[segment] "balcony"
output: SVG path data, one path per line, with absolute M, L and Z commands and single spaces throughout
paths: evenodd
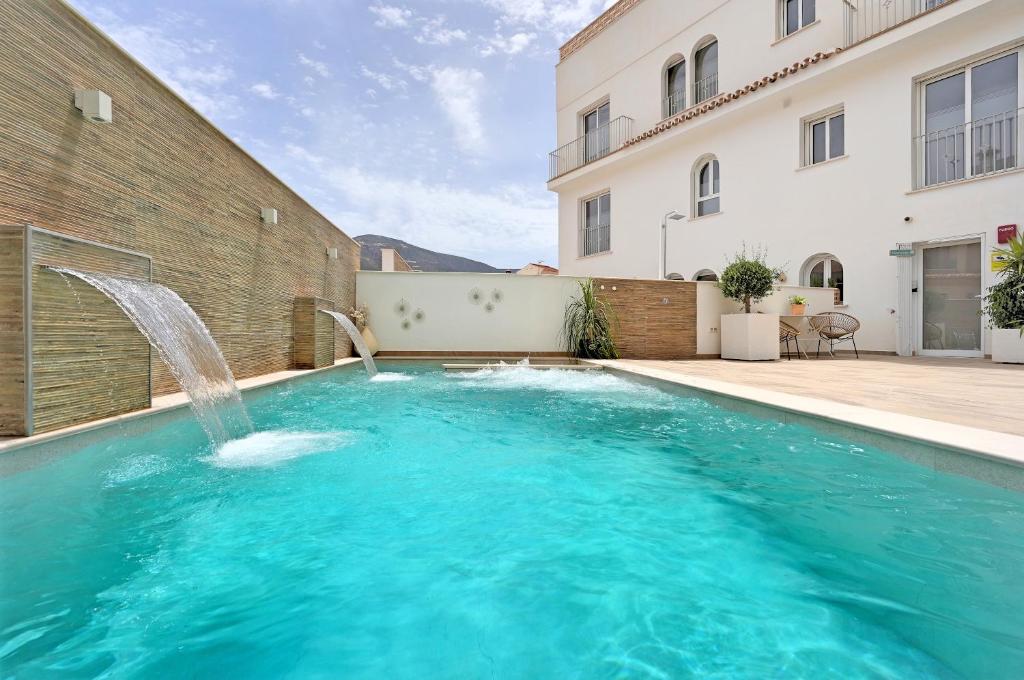
M 844 0 L 845 7 L 844 18 L 844 32 L 845 40 L 844 47 L 848 47 L 911 20 L 952 0 Z
M 998 114 L 942 130 L 930 132 L 913 139 L 917 169 L 915 180 L 915 190 L 977 177 L 983 177 L 1020 168 L 1022 126 L 1021 119 L 1024 108 Z
M 663 100 L 662 113 L 662 120 L 675 115 L 685 110 L 686 106 L 686 97 L 685 88 L 672 93 Z
M 549 154 L 549 181 L 602 158 L 622 148 L 631 137 L 634 123 L 633 119 L 625 116 L 620 116 L 572 141 Z
M 695 82 L 693 86 L 694 90 L 694 95 L 693 100 L 696 105 L 715 96 L 718 94 L 718 73 L 715 72 Z

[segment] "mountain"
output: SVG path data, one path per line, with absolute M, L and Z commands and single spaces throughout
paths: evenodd
M 365 270 L 378 271 L 382 268 L 380 251 L 382 247 L 395 249 L 415 270 L 427 272 L 464 272 L 491 273 L 504 271 L 481 262 L 458 256 L 428 250 L 397 239 L 379 235 L 368 234 L 357 236 L 354 240 L 361 244 L 361 269 Z

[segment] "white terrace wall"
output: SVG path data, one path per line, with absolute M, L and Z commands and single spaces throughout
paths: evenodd
M 450 352 L 485 353 L 554 353 L 563 351 L 559 338 L 566 303 L 578 290 L 577 279 L 570 277 L 523 277 L 512 274 L 495 274 L 359 271 L 357 275 L 357 303 L 369 308 L 369 326 L 378 339 L 382 352 L 393 353 Z
M 578 278 L 562 276 L 525 277 L 508 274 L 397 272 L 358 271 L 356 297 L 358 304 L 367 306 L 370 312 L 369 325 L 379 342 L 382 352 L 390 354 L 455 353 L 497 354 L 501 353 L 532 354 L 563 353 L 560 334 L 566 303 L 578 293 Z M 697 354 L 716 355 L 720 353 L 720 314 L 737 312 L 740 305 L 724 298 L 715 283 L 699 283 L 697 290 Z M 808 314 L 833 310 L 833 289 L 783 286 L 755 307 L 760 312 L 788 314 L 790 295 L 801 295 L 809 299 Z
M 697 351 L 699 355 L 720 355 L 721 339 L 719 331 L 721 315 L 742 312 L 742 305 L 724 297 L 714 282 L 702 282 L 697 284 Z M 789 297 L 797 295 L 807 298 L 808 302 L 805 314 L 815 314 L 827 311 L 845 311 L 834 306 L 834 288 L 816 288 L 796 286 L 779 286 L 772 295 L 752 307 L 755 312 L 774 313 L 784 316 L 788 315 L 790 310 Z M 797 323 L 793 318 L 787 321 L 806 333 L 806 328 Z

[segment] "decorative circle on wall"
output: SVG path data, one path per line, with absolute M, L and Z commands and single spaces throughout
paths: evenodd
M 408 319 L 404 319 L 401 323 L 401 327 L 403 330 L 407 330 L 411 328 L 411 323 Z
M 408 302 L 403 298 L 396 303 L 394 308 L 396 313 L 399 315 L 404 316 L 408 314 L 410 306 Z
M 491 299 L 496 303 L 500 303 L 504 300 L 504 295 L 502 291 L 498 289 L 494 289 L 491 293 Z
M 485 312 L 492 312 L 494 309 L 494 304 L 490 302 L 489 302 L 484 305 Z
M 422 322 L 425 318 L 425 314 L 424 310 L 420 309 L 416 309 L 413 315 L 413 319 L 417 322 Z
M 469 301 L 473 304 L 480 304 L 483 300 L 484 296 L 483 291 L 475 287 L 469 291 L 468 296 Z

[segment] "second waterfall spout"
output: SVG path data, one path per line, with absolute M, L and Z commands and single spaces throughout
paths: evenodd
M 378 373 L 373 357 L 360 332 L 353 322 L 346 316 L 338 312 L 321 309 L 320 311 L 333 317 L 340 326 L 347 332 L 363 362 L 367 372 L 371 378 L 377 375 Z

